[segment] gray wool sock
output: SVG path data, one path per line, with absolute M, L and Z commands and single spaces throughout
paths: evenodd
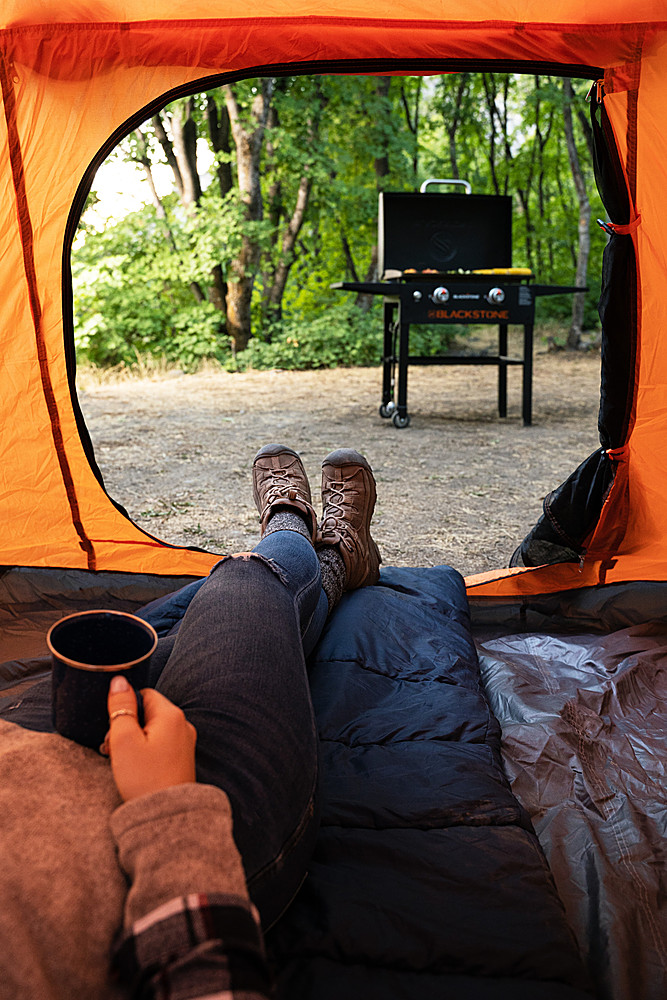
M 295 510 L 288 508 L 283 508 L 276 511 L 270 518 L 264 533 L 264 537 L 273 532 L 281 530 L 287 530 L 300 533 L 311 540 L 311 533 L 305 521 Z
M 326 546 L 317 550 L 317 554 L 320 564 L 322 583 L 328 602 L 329 615 L 340 600 L 345 588 L 346 576 L 344 561 L 337 549 L 331 546 Z

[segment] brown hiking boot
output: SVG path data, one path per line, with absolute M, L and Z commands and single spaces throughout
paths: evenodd
M 278 444 L 268 444 L 260 449 L 254 459 L 252 472 L 253 484 L 253 497 L 260 515 L 261 531 L 263 537 L 270 518 L 279 508 L 290 509 L 303 518 L 314 544 L 317 532 L 317 518 L 311 500 L 311 493 L 308 479 L 298 454 L 289 447 Z
M 377 583 L 381 558 L 378 548 L 370 533 L 370 524 L 376 500 L 376 487 L 371 467 L 363 456 L 351 449 L 340 449 L 327 456 L 322 464 L 322 492 L 323 514 L 317 537 L 316 547 L 334 546 L 343 558 L 346 574 L 345 590 L 350 590 Z

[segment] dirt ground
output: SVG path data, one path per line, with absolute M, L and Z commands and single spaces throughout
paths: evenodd
M 408 380 L 409 428 L 398 430 L 377 412 L 382 397 L 380 368 L 293 372 L 279 371 L 232 374 L 213 371 L 190 375 L 170 371 L 147 378 L 94 377 L 83 372 L 79 382 L 80 400 L 108 491 L 143 529 L 169 542 L 200 547 L 218 553 L 247 549 L 257 540 L 257 515 L 252 502 L 250 472 L 255 451 L 267 441 L 282 441 L 301 453 L 318 505 L 321 458 L 336 447 L 354 446 L 365 454 L 375 470 L 379 497 L 372 527 L 386 564 L 427 566 L 447 562 L 466 575 L 507 565 L 513 550 L 540 515 L 543 496 L 562 481 L 598 445 L 597 426 L 600 362 L 598 353 L 570 356 L 537 348 L 535 358 L 533 426 L 524 428 L 521 419 L 521 369 L 509 369 L 508 418 L 497 418 L 496 367 L 411 367 Z

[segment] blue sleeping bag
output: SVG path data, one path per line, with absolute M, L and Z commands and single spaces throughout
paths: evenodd
M 540 846 L 524 811 L 510 792 L 500 760 L 500 731 L 482 692 L 463 579 L 453 569 L 443 566 L 429 569 L 384 568 L 379 586 L 347 594 L 336 610 L 312 658 L 311 685 L 320 734 L 323 806 L 321 831 L 308 876 L 295 902 L 267 938 L 276 972 L 279 997 L 292 1000 L 524 1000 L 574 1000 L 585 995 L 585 974 Z

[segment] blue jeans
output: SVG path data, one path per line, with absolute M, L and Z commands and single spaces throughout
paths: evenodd
M 231 799 L 235 837 L 244 865 L 249 891 L 260 912 L 264 929 L 272 925 L 291 901 L 304 878 L 318 829 L 317 784 L 317 737 L 304 656 L 315 645 L 327 617 L 328 607 L 315 551 L 307 538 L 289 530 L 268 534 L 251 553 L 227 557 L 217 563 L 192 600 L 176 634 L 160 640 L 151 663 L 150 684 L 181 707 L 198 732 L 196 755 L 198 780 L 221 787 Z M 38 684 L 14 711 L 4 711 L 3 718 L 31 728 L 50 729 L 49 724 L 36 724 L 38 691 Z
M 235 840 L 243 859 L 249 891 L 260 912 L 265 930 L 279 917 L 302 883 L 317 832 L 317 737 L 303 650 L 310 651 L 319 637 L 329 609 L 321 584 L 319 562 L 310 542 L 297 532 L 281 531 L 267 535 L 251 554 L 228 557 L 219 562 L 191 601 L 164 667 L 157 658 L 154 686 L 182 708 L 197 730 L 197 780 L 222 787 L 232 802 Z

